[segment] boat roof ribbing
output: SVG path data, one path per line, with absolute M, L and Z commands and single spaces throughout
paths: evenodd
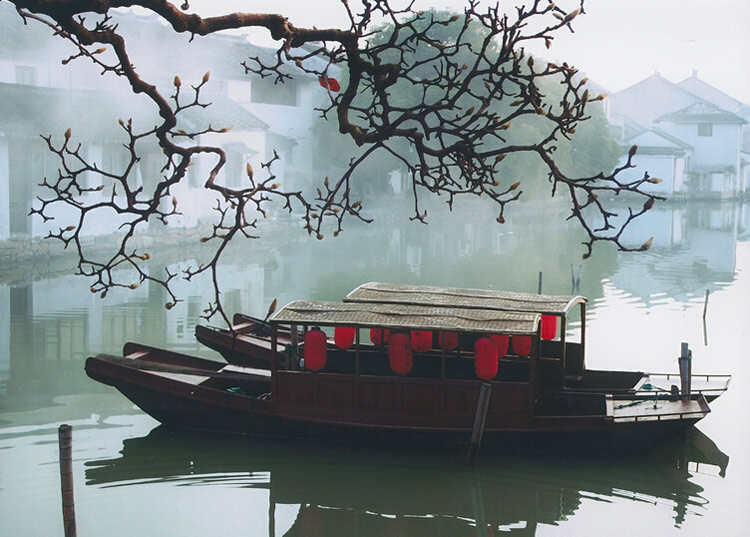
M 412 304 L 416 305 L 495 310 L 565 315 L 577 304 L 587 302 L 583 296 L 540 295 L 492 290 L 440 287 L 369 282 L 359 286 L 344 297 L 344 302 L 359 302 Z
M 420 306 L 405 304 L 346 303 L 311 301 L 295 301 L 285 306 L 271 317 L 270 322 L 276 324 L 297 324 L 327 326 L 349 326 L 357 328 L 366 328 L 375 327 L 396 330 L 419 330 L 452 331 L 479 333 L 498 333 L 516 335 L 536 335 L 540 315 L 535 313 L 512 312 L 493 310 Z

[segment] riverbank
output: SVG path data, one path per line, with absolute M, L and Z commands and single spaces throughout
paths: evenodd
M 16 280 L 31 281 L 47 276 L 63 273 L 70 273 L 76 270 L 78 258 L 73 243 L 66 249 L 60 240 L 37 237 L 28 237 L 0 241 L 0 283 L 10 283 Z M 210 233 L 210 225 L 206 224 L 190 228 L 165 228 L 155 233 L 143 233 L 130 240 L 130 249 L 146 252 L 157 243 L 160 255 L 167 254 L 173 250 L 175 254 L 184 253 L 184 248 L 188 243 L 194 248 L 200 238 Z M 112 254 L 119 246 L 120 234 L 110 234 L 87 237 L 83 243 L 83 247 L 88 256 L 94 257 Z

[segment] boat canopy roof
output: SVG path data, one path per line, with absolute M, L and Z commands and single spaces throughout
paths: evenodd
M 389 329 L 451 331 L 478 333 L 497 333 L 515 335 L 536 335 L 541 315 L 534 313 L 459 308 L 420 306 L 407 304 L 365 303 L 346 303 L 311 301 L 295 301 L 285 306 L 270 318 L 270 322 L 276 324 L 292 324 L 326 326 L 349 326 L 357 328 L 368 328 L 375 327 Z
M 344 302 L 408 304 L 430 306 L 540 313 L 558 315 L 566 315 L 575 305 L 586 302 L 586 297 L 580 296 L 540 295 L 492 290 L 410 285 L 369 282 L 359 286 L 344 297 Z

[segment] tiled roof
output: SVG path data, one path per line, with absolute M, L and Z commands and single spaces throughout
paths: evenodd
M 721 109 L 706 102 L 696 102 L 680 110 L 662 115 L 656 118 L 654 122 L 693 123 L 730 123 L 743 124 L 747 122 L 744 119 L 730 112 Z
M 73 90 L 0 83 L 0 130 L 7 136 L 14 137 L 37 138 L 41 135 L 61 135 L 69 127 L 73 129 L 79 140 L 123 141 L 126 136 L 118 123 L 119 119 L 133 119 L 136 131 L 146 130 L 158 124 L 160 119 L 154 106 L 143 106 L 144 98 L 128 94 L 120 95 L 109 92 L 86 90 Z M 264 130 L 268 128 L 267 124 L 235 102 L 221 94 L 204 99 L 213 103 L 206 109 L 198 107 L 187 109 L 181 116 L 182 128 L 200 130 L 210 125 L 215 128 L 231 127 L 235 130 Z

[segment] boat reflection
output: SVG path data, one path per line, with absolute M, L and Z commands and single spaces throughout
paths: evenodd
M 296 517 L 284 536 L 337 534 L 382 535 L 428 534 L 433 535 L 493 535 L 500 530 L 520 535 L 535 535 L 539 525 L 558 525 L 576 514 L 584 501 L 593 499 L 610 502 L 637 501 L 665 507 L 664 513 L 679 527 L 690 513 L 702 510 L 709 501 L 702 496 L 703 488 L 692 480 L 694 472 L 725 475 L 729 457 L 696 428 L 691 430 L 688 439 L 665 444 L 645 456 L 622 459 L 559 459 L 522 456 L 485 457 L 477 467 L 467 467 L 459 454 L 359 450 L 331 445 L 294 445 L 290 443 L 178 432 L 158 427 L 144 437 L 125 440 L 120 458 L 87 461 L 85 474 L 87 486 L 125 486 L 158 483 L 193 486 L 248 487 L 269 491 L 268 535 L 276 535 L 276 505 L 299 505 Z

